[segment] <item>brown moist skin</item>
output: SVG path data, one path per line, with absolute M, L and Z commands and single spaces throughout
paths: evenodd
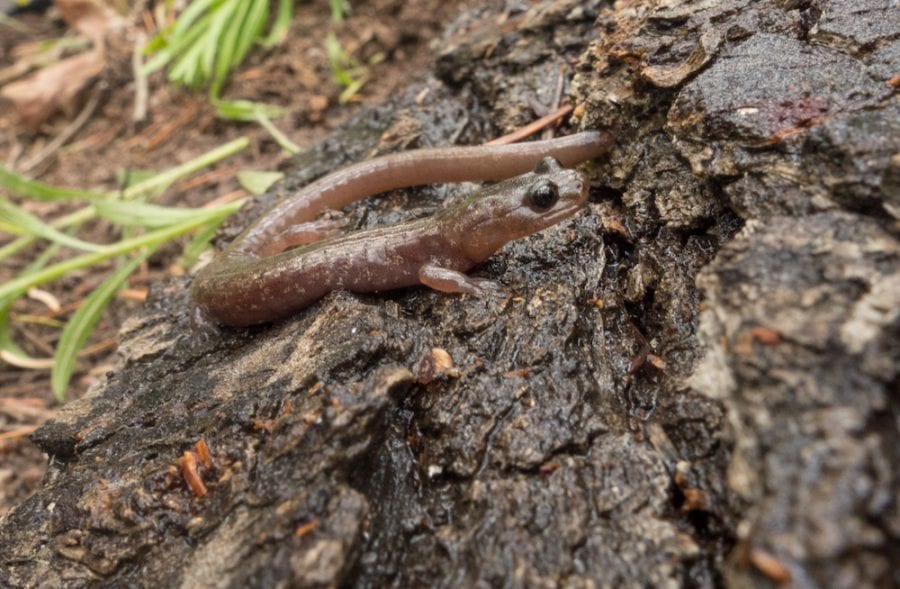
M 462 273 L 489 257 L 507 242 L 539 231 L 575 214 L 586 201 L 588 184 L 580 173 L 564 168 L 596 157 L 609 150 L 611 138 L 603 132 L 587 132 L 552 140 L 510 145 L 415 150 L 386 156 L 349 166 L 314 182 L 261 217 L 195 277 L 192 295 L 202 313 L 223 324 L 242 326 L 266 323 L 290 316 L 333 290 L 373 292 L 421 284 L 445 292 L 480 294 L 496 286 L 489 281 L 471 278 Z M 312 221 L 325 208 L 338 208 L 372 194 L 410 186 L 438 182 L 494 180 L 518 176 L 494 185 L 428 219 L 321 240 L 334 229 Z

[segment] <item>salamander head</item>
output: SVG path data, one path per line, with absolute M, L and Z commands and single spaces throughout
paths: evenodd
M 555 158 L 545 157 L 537 165 L 534 171 L 494 185 L 468 200 L 452 217 L 453 228 L 467 256 L 474 261 L 481 261 L 489 257 L 505 243 L 544 229 L 572 216 L 579 211 L 586 201 L 589 186 L 585 178 L 577 171 L 563 168 Z

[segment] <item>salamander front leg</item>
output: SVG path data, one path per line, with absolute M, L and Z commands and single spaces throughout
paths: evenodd
M 418 275 L 421 283 L 437 291 L 449 293 L 462 293 L 482 296 L 489 293 L 501 291 L 502 287 L 495 282 L 489 280 L 470 277 L 460 272 L 429 263 L 422 266 L 419 270 Z

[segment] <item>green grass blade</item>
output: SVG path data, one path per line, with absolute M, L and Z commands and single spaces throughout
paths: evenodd
M 350 8 L 349 3 L 345 0 L 330 0 L 331 17 L 334 22 L 339 22 L 343 21 L 346 14 L 350 12 Z
M 208 166 L 233 155 L 249 146 L 250 142 L 248 138 L 242 137 L 216 148 L 200 156 L 136 184 L 123 191 L 122 196 L 124 200 L 134 200 L 141 196 L 161 191 L 182 177 L 198 171 Z
M 0 306 L 0 350 L 19 358 L 26 359 L 31 359 L 29 355 L 14 341 L 10 332 L 8 318 L 11 308 L 11 304 Z
M 40 237 L 67 247 L 94 252 L 102 250 L 105 246 L 91 243 L 75 238 L 59 231 L 27 212 L 17 207 L 5 199 L 0 199 L 0 220 L 18 227 L 26 234 L 36 237 Z
M 54 229 L 59 229 L 83 223 L 95 217 L 96 213 L 93 206 L 88 206 L 56 220 L 50 224 Z M 0 248 L 0 261 L 9 257 L 28 247 L 37 241 L 37 237 L 30 235 L 26 235 L 18 238 L 6 245 Z
M 22 235 L 23 233 L 22 229 L 19 226 L 0 219 L 0 233 L 6 233 L 12 235 Z
M 56 348 L 55 361 L 51 374 L 51 382 L 54 395 L 59 402 L 64 402 L 65 392 L 75 367 L 78 353 L 82 348 L 111 300 L 134 270 L 155 251 L 155 248 L 149 248 L 122 266 L 107 278 L 88 296 L 66 324 Z
M 15 343 L 10 332 L 9 317 L 15 298 L 7 298 L 5 299 L 0 299 L 0 349 L 21 359 L 28 360 L 34 360 Z M 20 275 L 25 275 L 33 273 L 43 268 L 61 247 L 55 244 L 52 244 L 42 252 L 39 256 L 21 271 Z
M 353 83 L 353 78 L 346 72 L 346 65 L 348 61 L 348 57 L 344 49 L 333 32 L 329 32 L 325 40 L 325 47 L 333 77 L 338 84 L 345 87 Z
M 210 90 L 210 95 L 214 98 L 218 97 L 233 63 L 241 28 L 251 3 L 260 0 L 247 0 L 239 3 L 234 14 L 234 18 L 225 31 L 219 43 L 219 49 L 218 56 Z
M 208 27 L 213 15 L 208 13 L 198 22 L 192 27 L 181 33 L 170 35 L 168 43 L 161 49 L 157 52 L 155 56 L 145 63 L 142 68 L 143 75 L 148 75 L 157 71 L 168 64 L 169 62 L 201 39 Z
M 284 177 L 283 172 L 258 171 L 247 170 L 237 172 L 237 179 L 241 186 L 254 195 L 259 195 L 264 193 L 276 182 Z
M 2 165 L 0 165 L 0 188 L 4 188 L 14 195 L 45 201 L 56 200 L 93 200 L 104 198 L 105 194 L 92 191 L 58 187 L 46 184 L 35 180 L 27 179 Z
M 141 75 L 148 76 L 158 71 L 163 68 L 175 57 L 174 53 L 166 47 L 153 51 L 153 56 L 141 66 Z M 151 51 L 148 47 L 147 52 Z
M 208 79 L 201 74 L 201 57 L 204 46 L 199 42 L 190 46 L 186 51 L 176 58 L 175 62 L 169 70 L 168 75 L 170 81 L 193 88 L 199 87 L 205 84 Z
M 148 180 L 154 177 L 158 173 L 154 170 L 150 170 L 134 168 L 118 168 L 115 177 L 116 185 L 122 190 L 126 189 L 137 184 Z
M 163 49 L 168 45 L 173 27 L 173 24 L 169 24 L 161 29 L 152 37 L 146 42 L 142 50 L 144 55 L 151 55 L 158 52 Z
M 269 14 L 269 0 L 255 0 L 249 3 L 249 9 L 246 16 L 238 38 L 238 45 L 234 56 L 230 65 L 232 69 L 241 63 L 244 59 L 256 40 L 259 38 L 263 31 Z
M 9 318 L 13 301 L 10 300 L 5 302 L 0 303 L 0 351 L 3 351 L 19 359 L 27 361 L 34 359 L 26 353 L 14 340 L 10 331 Z
M 149 60 L 142 67 L 142 74 L 149 75 L 163 68 L 181 53 L 200 39 L 205 31 L 211 19 L 211 15 L 207 15 L 198 23 L 194 27 L 179 35 L 171 35 L 167 43 Z
M 173 28 L 173 36 L 177 36 L 189 30 L 191 26 L 203 13 L 208 11 L 212 12 L 226 0 L 192 0 L 177 18 Z
M 367 82 L 368 78 L 366 75 L 355 80 L 344 89 L 339 96 L 338 100 L 339 104 L 345 104 L 351 100 Z
M 269 119 L 281 117 L 284 113 L 284 109 L 279 106 L 245 100 L 226 101 L 213 98 L 213 103 L 217 109 L 216 113 L 218 117 L 228 120 L 247 122 L 258 122 L 257 113 L 261 113 Z
M 261 43 L 264 47 L 271 47 L 284 41 L 288 33 L 293 16 L 293 0 L 279 0 L 279 5 L 277 14 L 272 28 L 269 34 Z
M 156 228 L 163 227 L 190 220 L 199 216 L 203 217 L 208 216 L 208 209 L 184 208 L 178 208 L 142 203 L 115 201 L 99 202 L 95 205 L 98 215 L 116 224 L 124 226 L 134 226 Z
M 105 247 L 102 251 L 85 254 L 57 263 L 29 276 L 21 276 L 0 285 L 0 299 L 12 296 L 17 296 L 29 288 L 47 283 L 75 270 L 79 269 L 132 252 L 143 247 L 151 247 L 181 236 L 203 226 L 207 223 L 218 222 L 234 212 L 244 204 L 242 199 L 214 209 L 209 209 L 209 214 L 139 236 L 118 242 Z
M 176 264 L 183 269 L 189 269 L 196 263 L 202 253 L 211 247 L 210 243 L 215 235 L 215 233 L 221 222 L 210 224 L 195 234 L 185 248 L 181 257 Z
M 29 27 L 13 18 L 5 14 L 0 13 L 0 26 L 5 26 L 13 30 L 23 33 L 29 33 L 33 31 Z
M 229 4 L 224 6 L 216 12 L 208 30 L 204 36 L 207 42 L 202 45 L 203 49 L 201 59 L 201 70 L 204 75 L 204 80 L 208 80 L 212 77 L 215 67 L 215 62 L 218 51 L 217 41 L 222 37 L 225 30 L 234 17 L 235 8 L 235 4 Z
M 296 155 L 302 150 L 294 143 L 275 126 L 262 110 L 257 110 L 255 114 L 257 122 L 264 127 L 283 150 L 292 155 Z

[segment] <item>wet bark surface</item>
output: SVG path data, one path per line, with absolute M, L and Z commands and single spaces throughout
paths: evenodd
M 189 278 L 162 284 L 121 333 L 121 365 L 92 393 L 34 434 L 52 460 L 45 487 L 0 522 L 0 584 L 16 586 L 443 586 L 765 586 L 791 581 L 798 587 L 896 586 L 900 521 L 898 371 L 900 364 L 900 110 L 896 97 L 900 67 L 900 15 L 889 0 L 846 3 L 837 0 L 608 3 L 560 0 L 501 17 L 497 6 L 476 10 L 449 27 L 432 72 L 391 103 L 366 112 L 294 163 L 286 181 L 234 220 L 225 240 L 271 202 L 338 165 L 375 154 L 419 146 L 478 142 L 551 111 L 561 71 L 576 108 L 573 123 L 582 128 L 613 127 L 619 140 L 609 159 L 585 166 L 594 187 L 584 214 L 508 246 L 475 271 L 504 283 L 505 291 L 482 299 L 444 295 L 419 288 L 376 295 L 332 294 L 290 320 L 266 327 L 196 335 L 190 328 Z M 428 214 L 471 190 L 471 186 L 438 186 L 391 194 L 350 207 L 345 214 L 360 228 Z M 205 497 L 187 485 L 179 459 L 203 439 L 211 457 L 196 450 Z

